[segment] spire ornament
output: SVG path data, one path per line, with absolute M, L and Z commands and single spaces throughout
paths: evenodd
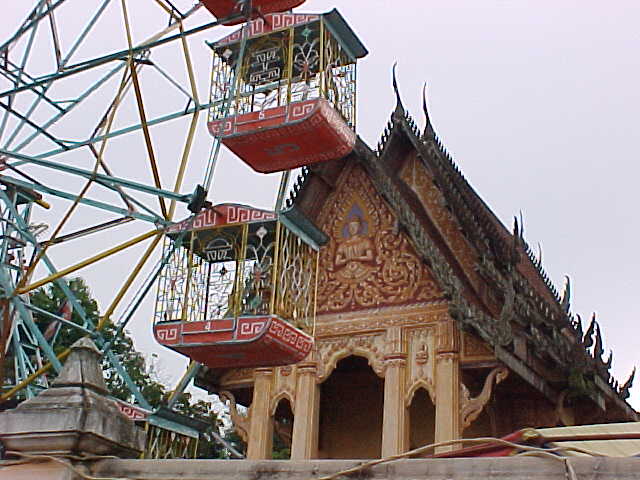
M 582 340 L 584 345 L 585 349 L 589 349 L 593 344 L 593 334 L 595 330 L 596 326 L 596 320 L 595 313 L 594 313 L 588 328 Z
M 630 376 L 627 380 L 622 386 L 619 393 L 621 398 L 624 400 L 628 399 L 630 395 L 630 388 L 632 387 L 636 371 L 636 370 L 635 366 Z
M 392 69 L 392 83 L 396 97 L 396 106 L 394 112 L 394 116 L 398 116 L 398 118 L 403 117 L 405 113 L 405 110 L 400 96 L 398 84 L 396 74 L 397 62 L 394 62 Z
M 423 134 L 423 139 L 435 139 L 436 135 L 432 125 L 428 111 L 426 91 L 427 91 L 427 85 L 426 81 L 423 85 L 423 111 L 425 118 L 425 126 Z
M 561 301 L 561 306 L 564 312 L 569 313 L 570 309 L 571 289 L 571 282 L 569 276 L 565 276 L 565 285 L 562 296 Z

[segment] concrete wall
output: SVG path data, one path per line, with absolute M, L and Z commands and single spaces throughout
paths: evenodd
M 104 460 L 95 465 L 92 471 L 93 476 L 138 479 L 177 480 L 308 480 L 331 474 L 361 463 L 351 460 L 284 461 L 148 460 Z M 490 479 L 513 480 L 571 480 L 562 461 L 549 458 L 519 458 L 438 459 L 434 460 L 420 459 L 399 461 L 374 467 L 363 475 L 350 477 L 376 479 L 467 480 Z M 577 479 L 602 480 L 617 480 L 640 479 L 640 458 L 575 458 L 568 461 L 575 470 Z

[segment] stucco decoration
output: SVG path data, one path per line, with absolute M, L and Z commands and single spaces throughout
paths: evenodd
M 471 398 L 470 393 L 464 383 L 461 383 L 461 411 L 460 415 L 462 428 L 469 427 L 478 417 L 490 399 L 495 385 L 500 384 L 509 374 L 509 370 L 501 366 L 495 368 L 490 372 L 485 380 L 483 388 L 481 392 L 477 397 Z
M 353 165 L 343 173 L 336 191 L 331 194 L 318 218 L 318 224 L 331 239 L 321 251 L 318 296 L 318 313 L 332 313 L 386 306 L 408 304 L 429 301 L 442 297 L 442 293 L 433 280 L 427 268 L 419 259 L 405 236 L 398 231 L 396 219 L 361 168 Z
M 406 331 L 407 345 L 408 352 L 407 359 L 408 370 L 407 375 L 407 385 L 405 399 L 405 405 L 410 405 L 415 393 L 419 388 L 424 388 L 429 394 L 433 403 L 435 403 L 435 385 L 434 387 L 435 369 L 434 355 L 435 351 L 435 327 L 428 328 L 410 329 Z
M 295 398 L 297 374 L 297 367 L 293 366 L 285 366 L 276 368 L 273 382 L 271 402 L 271 409 L 272 415 L 275 414 L 279 402 L 285 397 L 290 403 L 292 413 L 295 413 Z
M 342 359 L 352 355 L 362 356 L 368 359 L 369 364 L 375 373 L 380 377 L 384 377 L 385 336 L 381 333 L 374 333 L 370 334 L 366 334 L 323 339 L 316 342 L 317 353 L 321 360 L 318 365 L 317 376 L 318 381 L 321 382 L 327 378 L 335 368 L 338 362 Z
M 220 400 L 224 402 L 229 402 L 230 415 L 235 432 L 239 435 L 243 442 L 247 443 L 249 438 L 250 425 L 251 419 L 251 408 L 247 409 L 246 414 L 243 414 L 238 411 L 235 398 L 233 394 L 227 391 L 223 391 L 219 393 Z
M 404 167 L 399 176 L 416 194 L 434 222 L 437 229 L 476 288 L 482 283 L 475 269 L 477 254 L 462 233 L 461 227 L 447 208 L 444 197 L 434 183 L 433 178 L 419 159 L 414 156 Z

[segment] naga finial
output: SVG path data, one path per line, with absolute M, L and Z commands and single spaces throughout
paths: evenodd
M 404 109 L 400 95 L 399 90 L 396 74 L 397 62 L 394 62 L 392 69 L 392 82 L 397 101 L 395 109 L 394 114 L 404 115 Z
M 427 85 L 426 81 L 423 85 L 423 110 L 425 118 L 425 126 L 423 136 L 423 138 L 435 138 L 435 132 L 432 125 L 428 111 L 427 104 L 427 97 L 426 93 L 427 89 Z
M 620 397 L 624 400 L 626 400 L 630 395 L 630 388 L 632 387 L 634 379 L 636 372 L 636 368 L 634 367 L 632 372 L 630 376 L 627 381 L 623 384 L 619 391 Z
M 604 352 L 602 336 L 600 326 L 596 321 L 596 335 L 594 348 L 593 353 L 593 358 L 602 361 L 602 356 Z
M 561 302 L 561 306 L 564 312 L 569 313 L 570 309 L 571 287 L 570 277 L 565 274 L 565 285 L 562 296 Z
M 608 357 L 604 364 L 607 370 L 610 370 L 612 366 L 613 356 L 613 352 L 611 349 Z
M 588 328 L 583 338 L 583 342 L 584 346 L 586 349 L 590 348 L 593 344 L 593 334 L 595 330 L 596 326 L 596 318 L 595 313 L 594 313 Z

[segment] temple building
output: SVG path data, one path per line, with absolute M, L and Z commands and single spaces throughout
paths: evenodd
M 398 103 L 376 149 L 358 139 L 354 151 L 345 157 L 304 168 L 288 201 L 307 215 L 330 239 L 320 251 L 314 350 L 305 360 L 292 366 L 250 369 L 203 370 L 195 382 L 229 401 L 235 429 L 248 445 L 248 459 L 271 459 L 274 434 L 291 445 L 291 459 L 342 458 L 374 458 L 400 453 L 429 443 L 479 436 L 502 436 L 521 428 L 638 420 L 638 414 L 626 403 L 633 376 L 621 385 L 610 376 L 611 358 L 604 360 L 600 328 L 594 319 L 585 331 L 569 309 L 569 285 L 560 296 L 524 239 L 517 220 L 510 232 L 467 182 L 435 134 L 425 106 L 426 127 L 421 133 L 402 105 L 396 88 Z

